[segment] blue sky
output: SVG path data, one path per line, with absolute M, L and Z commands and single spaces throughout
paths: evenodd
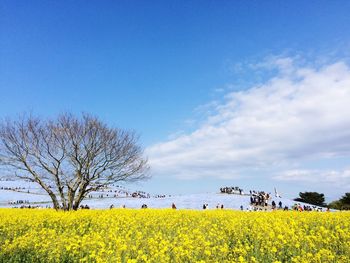
M 294 197 L 299 191 L 314 190 L 325 192 L 329 198 L 341 195 L 345 191 L 342 186 L 350 184 L 348 134 L 327 135 L 329 131 L 346 128 L 347 119 L 334 118 L 320 126 L 304 127 L 300 117 L 305 115 L 300 102 L 311 102 L 315 98 L 306 91 L 306 85 L 317 86 L 312 92 L 329 97 L 335 94 L 334 101 L 348 98 L 348 68 L 350 41 L 350 2 L 344 1 L 113 1 L 0 1 L 0 117 L 13 116 L 28 111 L 45 116 L 53 116 L 63 111 L 71 111 L 78 114 L 83 111 L 96 114 L 111 125 L 137 130 L 153 167 L 153 179 L 138 186 L 154 192 L 192 192 L 215 191 L 221 185 L 236 185 L 271 190 L 276 186 L 287 195 Z M 288 137 L 282 128 L 278 134 L 266 133 L 250 123 L 251 117 L 245 120 L 245 132 L 232 131 L 231 124 L 239 125 L 237 113 L 246 114 L 260 108 L 266 110 L 266 115 L 253 115 L 253 119 L 273 120 L 274 125 L 283 123 L 293 113 L 299 121 L 290 123 L 297 130 Z M 346 102 L 331 104 L 317 97 L 312 109 L 325 109 L 313 114 L 318 117 L 337 112 L 345 115 L 347 109 Z M 276 85 L 287 92 L 286 83 L 303 77 L 302 85 L 292 85 L 295 89 L 292 94 L 297 100 L 284 102 L 288 107 L 266 109 L 266 105 L 280 105 L 277 100 L 282 99 Z M 293 141 L 301 147 L 277 147 L 272 149 L 261 147 L 263 142 L 277 139 Z M 307 141 L 322 129 L 326 135 L 312 144 L 300 143 L 303 136 L 298 130 L 311 131 L 305 137 Z M 259 130 L 259 141 L 243 145 L 244 136 Z M 329 95 L 321 84 L 328 81 L 334 89 Z M 261 158 L 253 149 L 258 149 L 262 156 L 272 156 L 272 160 Z M 341 185 L 331 184 L 333 178 L 340 179 Z M 220 126 L 226 130 L 225 136 L 217 132 Z M 276 117 L 277 111 L 284 114 L 282 120 Z M 274 101 L 269 101 L 269 93 L 276 96 Z M 244 149 L 244 153 L 232 151 L 228 149 Z M 262 105 L 249 103 L 256 98 Z M 218 138 L 227 138 L 220 146 Z M 208 156 L 203 152 L 211 152 L 215 157 Z M 236 96 L 242 91 L 244 99 Z M 263 87 L 254 93 L 254 87 Z M 231 106 L 236 102 L 243 107 Z M 323 81 L 322 76 L 330 77 Z M 343 86 L 337 84 L 339 79 Z

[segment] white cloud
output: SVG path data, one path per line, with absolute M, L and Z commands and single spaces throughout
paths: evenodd
M 246 90 L 237 91 L 226 94 L 225 102 L 218 104 L 214 104 L 214 113 L 210 114 L 198 129 L 188 134 L 184 134 L 174 139 L 151 146 L 147 150 L 152 169 L 155 174 L 170 175 L 181 178 L 218 177 L 223 178 L 236 178 L 240 170 L 261 167 L 277 167 L 312 159 L 331 158 L 350 155 L 350 67 L 345 63 L 339 62 L 317 68 L 309 67 L 296 67 L 291 58 L 277 58 L 269 61 L 267 65 L 277 67 L 278 73 L 265 83 L 258 85 Z
M 317 184 L 325 184 L 328 186 L 341 186 L 341 188 L 348 189 L 350 186 L 350 169 L 346 169 L 342 171 L 328 170 L 300 170 L 296 169 L 296 170 L 285 171 L 273 177 L 273 179 L 280 181 L 293 182 L 303 182 Z

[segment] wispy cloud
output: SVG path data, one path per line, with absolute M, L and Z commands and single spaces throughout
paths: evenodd
M 282 172 L 272 178 L 279 181 L 292 182 L 303 182 L 317 184 L 326 184 L 330 187 L 337 185 L 345 189 L 349 189 L 350 185 L 350 169 L 340 170 L 342 171 L 330 170 L 302 170 L 297 169 L 293 170 L 290 170 Z
M 276 72 L 273 77 L 262 83 L 245 90 L 237 91 L 226 94 L 224 102 L 209 104 L 211 109 L 210 113 L 196 130 L 188 134 L 184 134 L 174 139 L 154 145 L 146 150 L 154 173 L 160 175 L 171 175 L 183 179 L 204 177 L 236 178 L 242 169 L 287 166 L 292 163 L 297 163 L 307 159 L 334 158 L 338 156 L 350 156 L 350 67 L 344 62 L 340 61 L 330 64 L 321 66 L 297 66 L 293 59 L 288 57 L 275 57 L 255 67 L 275 68 Z M 320 173 L 313 173 L 310 175 L 316 177 Z

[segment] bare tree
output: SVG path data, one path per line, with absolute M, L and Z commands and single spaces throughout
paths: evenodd
M 137 137 L 134 132 L 109 127 L 97 118 L 90 115 L 84 114 L 80 117 L 76 117 L 71 114 L 61 114 L 56 120 L 45 120 L 31 116 L 23 117 L 18 120 L 7 120 L 0 124 L 0 165 L 11 169 L 16 177 L 34 182 L 40 185 L 51 198 L 55 209 L 77 210 L 81 202 L 88 194 L 114 183 L 122 181 L 136 181 L 148 178 L 148 168 L 147 161 L 143 156 L 142 148 L 137 143 Z

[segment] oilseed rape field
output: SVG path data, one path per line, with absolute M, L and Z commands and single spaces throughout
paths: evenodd
M 202 211 L 161 209 L 163 210 L 141 209 L 83 210 L 72 212 L 58 212 L 48 209 L 37 210 L 21 209 L 0 209 L 0 262 L 350 262 L 350 212 L 329 212 L 246 212 L 227 210 L 212 210 Z

